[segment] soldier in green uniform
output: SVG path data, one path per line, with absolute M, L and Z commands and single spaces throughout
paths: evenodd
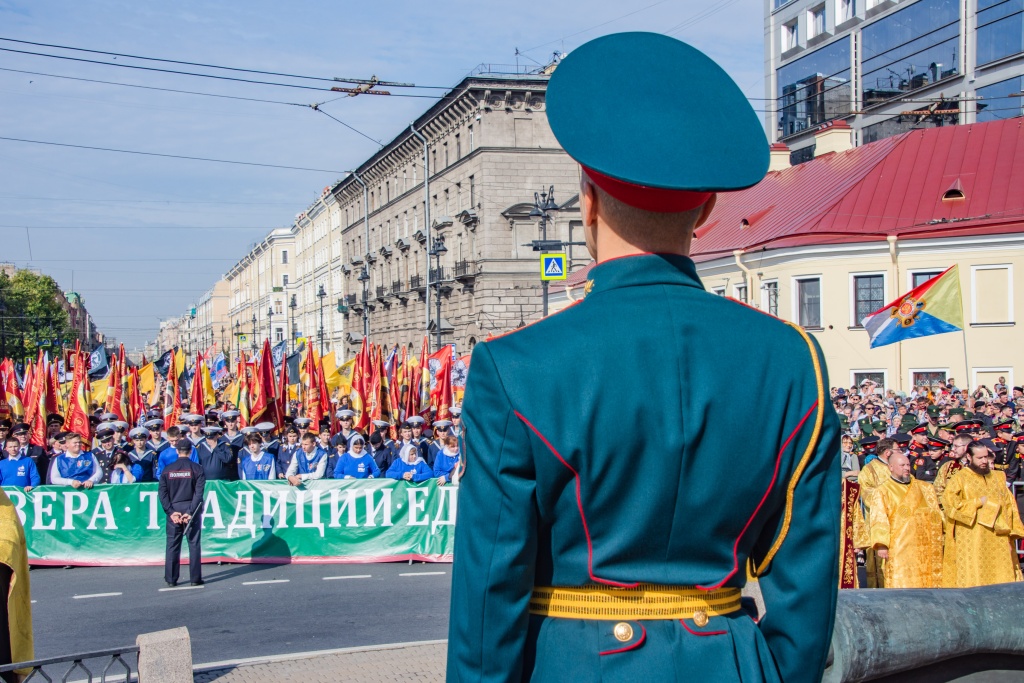
M 552 130 L 568 154 L 581 164 L 581 212 L 588 248 L 597 261 L 580 302 L 527 327 L 475 346 L 464 404 L 466 470 L 461 485 L 455 544 L 447 672 L 450 681 L 757 681 L 816 682 L 821 679 L 833 626 L 839 567 L 840 461 L 838 422 L 829 398 L 823 354 L 805 330 L 705 290 L 688 255 L 693 231 L 711 215 L 717 193 L 752 186 L 767 172 L 768 152 L 760 122 L 736 84 L 711 59 L 682 42 L 660 34 L 624 33 L 592 40 L 563 59 L 548 84 L 547 111 Z M 735 398 L 721 389 L 723 371 L 757 378 L 763 393 L 751 397 L 743 422 L 753 430 L 739 468 L 735 462 Z M 658 88 L 633 90 L 628 108 L 589 106 L 594 97 L 634 81 L 638 72 Z M 739 601 L 749 571 L 758 578 L 767 613 L 758 623 Z M 630 424 L 629 443 L 608 438 L 607 424 Z

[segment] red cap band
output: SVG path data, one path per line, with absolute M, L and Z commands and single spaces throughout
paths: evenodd
M 600 188 L 614 198 L 628 205 L 644 210 L 663 213 L 675 213 L 689 210 L 705 204 L 713 193 L 655 188 L 630 183 L 615 179 L 584 166 L 583 168 L 589 178 Z

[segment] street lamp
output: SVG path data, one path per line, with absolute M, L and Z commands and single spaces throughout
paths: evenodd
M 441 262 L 441 257 L 448 251 L 444 244 L 443 236 L 434 239 L 433 243 L 428 255 L 435 257 L 436 261 L 435 275 L 436 297 L 436 306 L 437 310 L 436 323 L 437 326 L 436 335 L 437 350 L 439 351 L 442 345 L 441 312 L 441 285 L 442 281 Z
M 225 353 L 229 354 L 230 348 L 225 346 L 226 336 L 226 329 L 224 325 L 222 325 L 221 330 L 221 335 L 220 339 L 221 351 Z
M 288 307 L 290 311 L 290 318 L 287 323 L 288 325 L 291 350 L 291 353 L 294 353 L 294 341 L 295 337 L 294 322 L 296 313 L 295 309 L 297 308 L 297 298 L 295 294 L 292 293 Z
M 364 265 L 358 278 L 358 281 L 362 283 L 363 291 L 362 304 L 363 302 L 363 311 L 362 315 L 363 319 L 364 338 L 369 337 L 368 303 L 368 284 L 370 277 L 365 266 Z
M 235 326 L 236 348 L 236 359 L 241 358 L 240 345 L 240 338 L 241 334 L 240 329 L 240 321 L 236 320 Z
M 254 312 L 251 319 L 252 327 L 252 336 L 251 349 L 254 353 L 257 349 L 256 337 L 257 331 L 257 317 Z
M 547 240 L 547 224 L 550 219 L 549 212 L 558 211 L 558 207 L 554 200 L 554 189 L 552 184 L 547 192 L 535 193 L 535 203 L 529 214 L 530 218 L 538 218 L 540 222 L 541 241 Z M 549 283 L 545 279 L 542 283 L 542 315 L 546 317 L 548 314 Z
M 267 316 L 268 318 L 268 338 L 272 344 L 274 343 L 273 334 L 272 321 L 272 317 L 274 313 L 272 306 L 268 306 Z
M 323 284 L 320 284 L 317 296 L 320 301 L 320 327 L 319 331 L 320 343 L 320 355 L 323 356 L 324 352 L 324 337 L 325 333 L 323 311 L 324 301 L 327 295 Z

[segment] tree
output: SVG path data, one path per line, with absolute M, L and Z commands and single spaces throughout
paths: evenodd
M 63 294 L 52 277 L 25 270 L 17 270 L 12 277 L 0 271 L 0 306 L 2 321 L 3 344 L 7 356 L 14 358 L 34 357 L 44 340 L 52 341 L 56 339 L 70 341 L 75 338 L 75 332 L 71 327 L 68 314 L 62 307 Z

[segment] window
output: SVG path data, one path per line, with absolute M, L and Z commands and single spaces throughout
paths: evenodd
M 916 389 L 917 387 L 924 386 L 933 391 L 937 390 L 940 384 L 945 385 L 948 370 L 911 370 L 911 382 L 912 388 Z
M 468 125 L 469 145 L 469 151 L 471 154 L 474 150 L 474 129 L 473 125 Z
M 726 288 L 724 287 L 716 287 L 712 289 L 713 294 L 724 297 L 725 295 Z
M 288 264 L 289 260 L 288 262 L 289 255 L 287 250 L 282 250 L 281 255 L 281 263 L 285 265 Z
M 274 303 L 274 309 L 275 315 L 280 315 L 282 312 L 282 304 L 281 300 L 275 300 Z
M 279 328 L 275 328 L 275 338 L 277 343 L 284 341 L 284 336 L 283 329 Z
M 855 0 L 838 0 L 836 20 L 837 24 L 840 24 L 853 19 L 856 14 Z
M 282 277 L 282 286 L 286 287 L 289 283 L 289 275 L 287 274 L 283 274 Z
M 469 185 L 470 209 L 475 209 L 476 205 L 475 196 L 475 178 L 471 175 L 469 178 Z
M 449 154 L 448 143 L 446 140 L 443 144 L 443 149 L 444 165 L 446 169 L 449 165 Z
M 862 30 L 862 82 L 864 105 L 868 107 L 946 78 L 959 74 L 959 39 L 960 35 L 959 4 L 956 0 L 920 0 L 908 7 L 869 24 Z
M 460 134 L 455 134 L 455 150 L 456 160 L 461 159 L 461 143 Z
M 861 327 L 863 319 L 883 307 L 886 303 L 884 299 L 884 275 L 878 274 L 853 276 L 854 312 L 853 327 Z
M 877 385 L 876 389 L 876 393 L 882 393 L 886 387 L 885 378 L 885 372 L 882 370 L 866 370 L 864 371 L 852 371 L 851 375 L 852 379 L 852 385 L 859 387 L 864 380 L 869 380 L 873 382 Z
M 1024 77 L 1016 77 L 985 87 L 977 89 L 976 93 L 980 100 L 976 101 L 977 121 L 982 122 L 1012 118 L 1024 115 L 1024 99 L 1021 95 L 1024 90 Z M 979 53 L 982 49 L 979 43 L 978 47 Z
M 778 300 L 778 281 L 769 281 L 762 284 L 762 308 L 772 315 L 778 317 L 779 313 Z
M 933 271 L 911 271 L 911 289 L 916 288 L 931 279 L 939 275 L 944 271 L 941 270 L 937 270 Z
M 789 136 L 829 120 L 843 116 L 852 111 L 851 107 L 853 92 L 850 80 L 851 57 L 850 52 L 850 37 L 836 41 L 784 66 L 777 70 L 779 125 L 780 136 Z
M 821 328 L 821 305 L 820 278 L 801 279 L 796 281 L 797 307 L 797 323 L 806 328 Z
M 983 65 L 1024 51 L 1024 4 L 1019 0 L 977 0 L 977 65 Z
M 1012 266 L 1004 265 L 973 266 L 971 270 L 971 324 L 996 324 L 1013 322 Z
M 747 284 L 737 285 L 734 289 L 734 297 L 735 299 L 744 303 L 748 303 L 748 293 Z
M 781 26 L 781 50 L 784 52 L 794 49 L 798 46 L 798 21 L 794 20 Z
M 825 32 L 825 5 L 820 5 L 808 11 L 808 39 L 813 38 Z

